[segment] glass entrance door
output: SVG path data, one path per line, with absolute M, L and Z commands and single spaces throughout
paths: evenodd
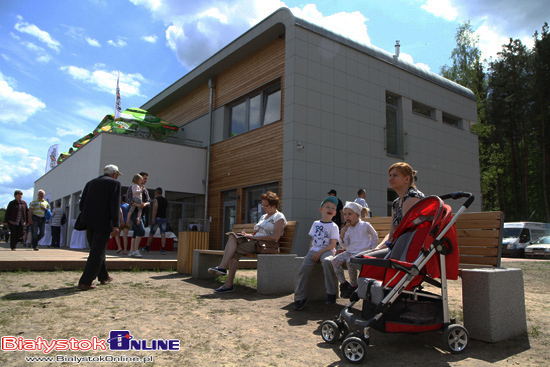
M 222 249 L 224 249 L 228 239 L 226 233 L 231 231 L 233 227 L 236 222 L 237 202 L 237 190 L 230 190 L 223 193 L 223 240 Z
M 226 233 L 231 231 L 236 221 L 236 201 L 230 201 L 228 202 L 224 202 L 224 208 L 223 227 L 224 239 L 222 247 L 224 249 L 228 239 L 228 235 Z

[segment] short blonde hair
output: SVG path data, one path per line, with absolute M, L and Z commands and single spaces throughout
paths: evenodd
M 410 187 L 416 188 L 415 184 L 417 171 L 413 170 L 411 166 L 408 163 L 404 162 L 399 162 L 394 164 L 389 168 L 388 173 L 393 169 L 395 169 L 405 176 L 411 177 L 410 178 Z
M 135 174 L 132 179 L 132 181 L 134 184 L 138 184 L 140 180 L 144 179 L 143 178 L 143 176 L 139 174 Z

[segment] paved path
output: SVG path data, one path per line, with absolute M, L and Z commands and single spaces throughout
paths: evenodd
M 51 248 L 39 246 L 39 251 L 34 251 L 30 248 L 19 245 L 15 251 L 11 251 L 8 243 L 0 242 L 0 271 L 11 270 L 9 271 L 22 270 L 54 270 L 58 269 L 69 270 L 83 270 L 88 256 L 89 249 L 73 249 L 65 247 L 59 248 Z M 167 251 L 165 255 L 161 255 L 159 251 L 154 251 L 147 253 L 142 253 L 143 258 L 135 258 L 116 253 L 116 250 L 107 250 L 107 267 L 111 270 L 120 270 L 139 269 L 143 270 L 164 269 L 177 269 L 177 250 L 173 251 Z

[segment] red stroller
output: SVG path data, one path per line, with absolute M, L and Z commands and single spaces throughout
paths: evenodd
M 385 332 L 420 332 L 442 330 L 445 347 L 452 353 L 458 353 L 465 349 L 469 340 L 468 331 L 461 325 L 455 324 L 456 320 L 449 317 L 447 289 L 447 279 L 456 280 L 458 276 L 459 255 L 456 232 L 454 224 L 458 218 L 470 205 L 475 199 L 471 193 L 456 192 L 439 197 L 431 196 L 416 203 L 407 213 L 394 233 L 390 253 L 383 259 L 360 255 L 349 260 L 363 265 L 358 281 L 358 288 L 350 298 L 350 303 L 332 320 L 325 320 L 321 326 L 321 336 L 326 343 L 336 343 L 343 340 L 341 349 L 345 359 L 353 364 L 364 361 L 369 343 L 369 332 L 371 328 Z M 450 206 L 444 204 L 442 200 L 468 198 L 456 215 L 452 216 Z M 423 281 L 441 288 L 441 294 L 430 293 L 422 290 Z M 360 317 L 352 312 L 352 306 L 361 299 L 364 301 Z M 351 333 L 350 326 L 363 329 Z M 434 279 L 440 278 L 440 282 Z

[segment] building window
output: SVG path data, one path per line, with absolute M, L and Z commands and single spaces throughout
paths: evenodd
M 403 158 L 403 139 L 401 118 L 399 113 L 400 107 L 400 97 L 386 92 L 386 154 Z
M 257 128 L 281 120 L 281 93 L 280 84 L 263 89 L 263 90 L 249 95 L 229 107 L 229 133 L 228 137 L 232 137 Z
M 414 114 L 418 114 L 428 118 L 434 119 L 435 117 L 435 109 L 432 108 L 414 101 L 412 103 L 412 111 Z
M 262 211 L 262 206 L 261 198 L 262 194 L 271 191 L 278 195 L 279 195 L 279 183 L 273 183 L 264 185 L 251 187 L 246 190 L 246 210 L 245 223 L 257 223 L 262 215 L 266 213 Z
M 462 119 L 455 117 L 444 112 L 443 111 L 442 118 L 442 119 L 444 123 L 458 128 L 462 128 Z

